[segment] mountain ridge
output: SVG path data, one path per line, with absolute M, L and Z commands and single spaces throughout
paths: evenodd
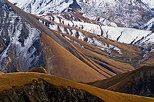
M 16 99 L 18 102 L 19 98 L 21 102 L 25 102 L 26 101 L 21 100 L 21 96 L 23 100 L 26 96 L 28 101 L 30 98 L 30 102 L 36 100 L 43 100 L 47 102 L 49 102 L 47 97 L 46 96 L 51 93 L 49 91 L 54 90 L 52 97 L 49 97 L 49 99 L 53 98 L 57 98 L 54 95 L 56 94 L 55 91 L 58 93 L 59 93 L 59 91 L 62 93 L 67 92 L 62 89 L 64 89 L 68 91 L 67 94 L 65 93 L 65 96 L 69 95 L 70 97 L 65 99 L 63 98 L 59 98 L 60 100 L 64 100 L 69 99 L 69 102 L 71 102 L 73 98 L 70 98 L 72 97 L 71 94 L 73 94 L 75 98 L 75 100 L 81 99 L 81 100 L 85 98 L 78 97 L 78 95 L 81 96 L 87 95 L 87 91 L 89 94 L 88 96 L 92 99 L 88 101 L 96 102 L 98 99 L 98 102 L 103 102 L 101 101 L 110 102 L 118 102 L 116 101 L 123 102 L 129 102 L 130 100 L 133 102 L 143 102 L 147 101 L 149 102 L 153 102 L 153 98 L 150 98 L 132 95 L 124 94 L 110 91 L 97 88 L 79 83 L 73 82 L 65 79 L 50 75 L 38 73 L 31 72 L 25 73 L 20 73 L 22 72 L 18 73 L 13 73 L 0 75 L 0 80 L 1 78 L 0 84 L 1 82 L 0 91 L 0 100 L 9 100 L 8 97 Z M 21 93 L 23 89 L 24 90 L 20 97 L 18 97 L 18 95 L 19 89 Z M 40 91 L 37 89 L 41 89 L 42 91 L 42 93 L 41 94 L 37 93 Z M 12 82 L 13 79 L 21 79 L 18 81 L 14 81 Z M 30 95 L 35 95 L 35 97 L 30 97 Z M 48 88 L 48 91 L 46 90 L 45 89 L 44 87 Z M 108 97 L 112 95 L 112 99 Z M 63 94 L 59 94 L 60 97 L 62 95 L 63 97 Z M 9 80 L 11 80 L 10 81 L 6 81 L 6 79 Z M 10 82 L 12 83 L 8 84 L 6 83 Z M 27 95 L 24 95 L 24 93 L 27 93 Z M 36 91 L 31 91 L 31 90 L 35 90 Z M 82 94 L 77 94 L 77 93 L 81 93 Z M 12 89 L 12 91 L 10 90 L 8 89 Z M 7 96 L 10 95 L 11 93 L 11 96 Z M 47 92 L 47 94 L 44 93 Z M 45 96 L 44 97 L 44 98 L 41 97 Z M 1 91 L 4 90 L 6 91 Z M 96 101 L 91 101 L 94 100 Z
M 135 45 L 122 43 L 113 40 L 103 36 L 94 34 L 88 30 L 82 29 L 85 27 L 79 26 L 78 28 L 77 24 L 85 24 L 89 25 L 90 24 L 85 22 L 95 22 L 88 19 L 89 18 L 82 17 L 82 15 L 75 15 L 70 13 L 65 15 L 64 19 L 71 15 L 77 18 L 73 20 L 79 21 L 77 23 L 71 20 L 66 22 L 59 18 L 60 16 L 56 16 L 49 14 L 46 19 L 35 15 L 32 15 L 23 11 L 7 1 L 6 2 L 15 10 L 14 12 L 18 13 L 24 21 L 31 25 L 38 31 L 40 35 L 38 43 L 39 43 L 40 51 L 36 50 L 33 46 L 29 46 L 27 51 L 22 53 L 27 53 L 31 52 L 32 53 L 28 60 L 31 61 L 31 56 L 34 57 L 33 53 L 35 52 L 36 56 L 39 56 L 41 53 L 41 61 L 37 60 L 40 58 L 36 57 L 36 60 L 32 60 L 32 62 L 37 62 L 41 64 L 40 66 L 46 67 L 48 73 L 69 79 L 74 81 L 83 82 L 89 82 L 98 80 L 102 78 L 103 79 L 109 78 L 115 75 L 133 70 L 135 70 L 136 66 L 147 65 L 153 64 L 152 59 L 153 61 L 153 48 L 152 46 L 145 49 Z M 7 55 L 6 52 L 7 57 L 5 58 L 11 59 L 12 63 L 6 61 L 5 59 L 3 63 L 7 63 L 7 66 L 2 67 L 3 72 L 7 72 L 22 71 L 27 71 L 33 67 L 39 66 L 36 64 L 31 65 L 31 63 L 23 63 L 28 66 L 23 69 L 22 65 L 23 61 L 21 60 L 17 60 L 17 56 L 13 57 Z M 19 33 L 22 39 L 20 40 L 25 43 L 24 33 L 20 33 Z M 20 67 L 12 66 L 13 61 L 17 61 Z M 94 24 L 98 27 L 100 27 L 98 23 Z M 16 33 L 21 31 L 17 30 L 14 34 L 18 34 Z M 7 21 L 12 22 L 10 20 L 11 16 Z M 16 37 L 17 41 L 21 38 Z M 56 20 L 54 22 L 50 17 L 54 19 Z M 25 58 L 21 56 L 21 59 L 25 59 Z M 88 73 L 92 73 L 91 77 Z M 7 10 L 5 7 L 3 11 Z M 21 22 L 17 20 L 18 24 Z M 66 55 L 71 57 L 67 58 Z M 80 16 L 80 19 L 76 19 Z M 144 54 L 147 57 L 143 57 Z M 70 60 L 72 63 L 69 64 Z M 45 34 L 48 35 L 49 36 L 45 36 Z M 23 46 L 27 48 L 26 45 Z M 26 29 L 25 33 L 27 33 Z M 13 49 L 9 49 L 10 51 Z M 82 79 L 80 78 L 82 75 Z M 51 49 L 54 48 L 55 50 Z M 76 63 L 72 62 L 75 61 Z M 30 35 L 31 40 L 32 39 Z M 89 79 L 86 78 L 89 77 Z
M 41 11 L 38 12 L 37 10 L 39 10 L 36 6 L 40 5 L 39 4 L 35 5 L 35 3 L 29 1 L 25 3 L 27 4 L 25 6 L 24 4 L 22 8 L 21 6 L 22 5 L 17 5 L 21 8 L 26 11 L 30 13 L 37 14 L 37 15 L 41 13 L 40 12 L 50 13 L 62 13 L 66 8 L 68 9 L 64 12 L 69 11 L 70 5 L 75 5 L 72 7 L 77 7 L 73 9 L 76 9 L 85 14 L 88 14 L 96 16 L 104 16 L 104 18 L 106 18 L 111 21 L 113 21 L 117 23 L 122 24 L 126 27 L 135 27 L 139 28 L 142 25 L 148 22 L 153 16 L 153 14 L 151 10 L 147 5 L 148 4 L 143 3 L 143 1 L 139 0 L 127 0 L 117 1 L 113 0 L 107 1 L 94 1 L 82 0 L 84 1 L 76 0 L 71 0 L 67 1 L 67 2 L 62 0 L 58 2 L 63 2 L 59 5 L 55 5 L 56 3 L 59 4 L 57 1 L 53 1 L 49 0 L 50 3 L 49 9 L 51 7 L 52 9 L 43 10 L 43 6 Z M 33 6 L 37 12 L 32 12 L 31 10 L 27 10 L 27 9 L 31 9 Z M 42 5 L 48 5 L 49 3 L 47 3 L 43 4 L 43 1 L 39 0 L 41 1 L 39 3 Z M 137 23 L 135 22 L 136 20 L 137 22 Z M 92 6 L 95 5 L 94 7 Z M 20 4 L 20 2 L 18 3 Z M 65 4 L 67 5 L 64 5 Z M 56 10 L 53 10 L 54 9 Z M 80 9 L 82 10 L 79 10 Z M 120 10 L 122 11 L 119 11 Z
M 17 3 L 16 0 L 13 4 L 7 0 L 0 0 L 0 101 L 8 102 L 8 101 L 12 102 L 16 101 L 25 102 L 43 101 L 45 102 L 54 101 L 59 102 L 66 101 L 70 102 L 74 101 L 103 102 L 118 102 L 116 101 L 125 102 L 154 102 L 153 98 L 148 98 L 154 96 L 153 80 L 154 73 L 153 69 L 154 63 L 154 48 L 153 13 L 152 7 L 141 0 L 60 0 L 31 0 Z M 94 86 L 89 86 L 81 83 L 87 83 Z
M 102 81 L 98 81 L 90 83 L 89 84 L 89 85 L 93 85 L 97 87 L 100 87 L 101 88 L 110 90 L 119 92 L 131 94 L 144 96 L 148 97 L 152 97 L 154 96 L 153 85 L 153 73 L 154 67 L 152 66 L 144 66 L 138 69 L 127 73 L 121 74 L 120 74 L 109 79 L 104 80 Z

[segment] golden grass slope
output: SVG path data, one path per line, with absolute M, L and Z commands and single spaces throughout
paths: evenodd
M 104 77 L 99 73 L 90 67 L 74 56 L 64 48 L 57 43 L 49 37 L 47 35 L 43 34 L 42 35 L 42 47 L 45 59 L 46 66 L 45 67 L 48 73 L 54 75 L 65 78 L 78 82 L 89 82 L 104 79 Z
M 92 72 L 97 72 L 103 76 L 102 79 L 107 78 L 108 78 L 115 75 L 119 73 L 123 73 L 132 70 L 134 70 L 133 66 L 130 65 L 126 63 L 119 62 L 105 56 L 108 56 L 108 54 L 103 52 L 103 51 L 93 45 L 90 44 L 86 42 L 80 40 L 67 34 L 62 33 L 58 31 L 50 30 L 52 31 L 58 36 L 61 41 L 63 41 L 63 45 L 65 49 L 69 51 L 70 53 L 69 56 L 73 56 L 71 55 L 72 54 L 79 59 L 80 59 L 80 63 L 82 61 L 83 64 L 83 62 L 93 69 L 95 70 Z M 50 69 L 50 66 L 52 66 L 48 63 L 52 62 L 46 58 L 50 56 L 58 56 L 54 53 L 53 55 L 52 52 L 55 45 L 55 47 L 59 44 L 53 44 L 53 43 L 52 39 L 42 34 L 42 47 L 44 50 L 44 55 L 46 56 L 45 60 L 48 61 L 45 68 Z M 74 41 L 85 47 L 83 48 L 80 46 L 78 46 L 72 42 L 59 35 L 60 34 L 61 34 L 70 38 Z M 68 64 L 66 65 L 63 64 L 64 70 L 65 68 L 65 66 L 69 66 Z M 53 65 L 58 66 L 60 65 L 56 64 L 58 65 L 55 64 L 59 62 L 57 62 Z M 59 76 L 59 75 L 52 73 L 55 75 Z M 45 50 L 46 49 L 52 49 L 50 50 Z M 81 68 L 85 68 L 87 67 L 83 67 Z M 108 67 L 108 69 L 106 68 L 104 67 Z M 62 46 L 61 49 L 59 50 L 62 50 Z M 62 60 L 60 59 L 61 60 L 56 60 L 58 61 Z M 82 64 L 79 66 L 81 67 Z M 105 40 L 104 38 L 103 42 Z M 48 48 L 44 48 L 47 47 L 48 46 Z M 54 58 L 59 58 L 57 57 L 56 57 Z M 65 58 L 63 57 L 62 57 L 60 58 Z M 72 62 L 77 62 L 75 61 L 74 61 Z M 48 72 L 50 71 L 48 70 L 47 70 Z M 64 77 L 62 76 L 61 76 L 59 77 Z M 69 78 L 68 78 L 66 79 L 71 79 Z M 45 55 L 48 54 L 47 56 Z M 108 42 L 110 42 L 109 40 Z M 58 68 L 60 68 L 59 66 Z M 87 70 L 89 70 L 88 68 Z M 50 72 L 52 72 L 51 70 Z M 66 78 L 65 76 L 64 78 Z M 75 81 L 74 79 L 73 81 Z M 48 42 L 48 45 L 47 44 Z M 100 53 L 102 54 L 99 54 Z M 124 67 L 121 67 L 122 66 Z M 111 71 L 112 70 L 114 71 Z
M 66 88 L 69 87 L 75 88 L 79 89 L 84 90 L 98 97 L 104 101 L 105 102 L 154 102 L 154 98 L 150 98 L 139 96 L 124 94 L 110 91 L 86 85 L 79 83 L 73 82 L 65 79 L 50 75 L 46 74 L 30 72 L 21 72 L 17 73 L 13 73 L 5 74 L 0 75 L 0 92 L 2 95 L 3 91 L 3 90 L 7 90 L 12 89 L 12 86 L 20 89 L 22 87 L 26 84 L 29 84 L 33 82 L 33 80 L 35 80 L 42 79 L 46 81 L 50 84 L 51 84 L 62 87 Z

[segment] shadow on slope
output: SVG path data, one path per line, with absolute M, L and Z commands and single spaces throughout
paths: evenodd
M 127 73 L 122 73 L 124 74 L 117 75 L 109 79 L 104 80 L 100 81 L 92 82 L 87 84 L 91 85 L 101 88 L 110 90 L 124 93 L 139 95 L 144 96 L 154 97 L 154 67 L 152 66 L 144 66 L 138 69 Z

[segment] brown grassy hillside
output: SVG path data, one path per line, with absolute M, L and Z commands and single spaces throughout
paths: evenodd
M 47 68 L 47 72 L 50 74 L 65 78 L 76 81 L 81 82 L 89 82 L 93 80 L 98 80 L 104 78 L 103 76 L 93 69 L 91 68 L 87 65 L 78 59 L 70 53 L 65 49 L 58 44 L 49 37 L 47 35 L 43 34 L 42 37 L 42 46 L 46 62 L 46 66 L 45 67 Z
M 42 65 L 47 69 L 47 73 L 79 82 L 92 82 L 98 80 L 106 79 L 116 75 L 130 71 L 135 70 L 135 67 L 138 63 L 139 60 L 142 65 L 145 62 L 151 64 L 153 63 L 153 60 L 144 61 L 140 61 L 143 56 L 143 52 L 139 46 L 128 44 L 121 43 L 112 40 L 101 35 L 96 35 L 87 31 L 68 25 L 63 24 L 65 23 L 58 23 L 54 21 L 50 20 L 27 13 L 17 7 L 6 0 L 4 0 L 9 7 L 25 22 L 40 31 L 40 39 L 37 43 L 43 44 L 41 45 L 34 45 L 40 47 L 40 49 L 34 53 L 40 55 L 37 52 L 41 53 L 41 60 L 37 62 Z M 13 63 L 14 59 L 19 59 L 17 60 L 23 67 L 24 61 L 27 62 L 30 58 L 21 62 L 17 55 L 16 57 L 11 57 L 10 61 L 5 61 L 6 65 L 10 66 L 5 68 L 6 72 L 13 72 L 17 71 L 21 72 L 29 70 L 32 67 L 29 67 L 30 63 L 26 64 L 28 67 L 24 68 L 22 67 L 18 67 L 14 68 L 14 65 L 18 65 Z M 78 14 L 69 14 L 85 22 L 90 23 L 90 22 L 95 24 L 94 21 L 90 21 L 90 20 L 85 18 Z M 49 24 L 51 25 L 55 25 L 56 29 L 53 30 L 54 27 L 49 28 Z M 12 54 L 12 50 L 9 50 L 10 56 L 14 55 L 16 51 Z M 79 34 L 83 36 L 85 37 L 83 39 L 79 39 Z M 68 14 L 64 14 L 62 17 L 67 18 Z M 49 14 L 48 17 L 53 16 L 52 14 Z M 26 58 L 21 56 L 22 60 Z M 29 46 L 28 52 L 31 51 Z M 38 57 L 34 57 L 37 59 L 40 59 Z M 6 8 L 5 11 L 9 11 Z M 35 62 L 33 66 L 36 66 Z M 33 53 L 29 55 L 34 55 Z M 34 62 L 36 61 L 31 61 Z
M 139 96 L 131 95 L 124 94 L 110 91 L 86 85 L 74 82 L 64 79 L 54 76 L 45 74 L 30 72 L 26 72 L 28 73 L 16 73 L 4 74 L 0 75 L 0 99 L 3 99 L 3 97 L 2 97 L 5 93 L 5 95 L 12 94 L 7 92 L 17 92 L 14 90 L 23 91 L 20 89 L 22 89 L 26 88 L 26 84 L 27 85 L 34 82 L 34 79 L 36 81 L 41 79 L 42 80 L 46 81 L 48 83 L 58 87 L 62 87 L 67 89 L 68 88 L 74 88 L 79 90 L 83 90 L 91 94 L 92 95 L 96 96 L 102 100 L 102 101 L 107 102 L 154 102 L 154 99 L 152 98 L 148 98 Z M 37 83 L 35 83 L 31 85 L 34 85 L 34 87 Z M 38 86 L 36 89 L 39 88 Z M 11 90 L 13 91 L 8 91 Z M 4 90 L 6 91 L 3 91 Z
M 59 31 L 51 30 L 51 31 L 55 33 L 63 43 L 64 44 L 61 44 L 62 47 L 60 48 L 64 47 L 70 54 L 72 54 L 81 61 L 93 69 L 105 78 L 108 78 L 117 74 L 122 73 L 129 71 L 134 70 L 134 67 L 126 63 L 121 62 L 111 58 L 108 53 L 107 53 L 102 50 L 101 50 L 95 46 L 88 43 L 84 41 L 82 41 L 65 33 L 63 33 Z M 138 53 L 140 53 L 141 52 L 136 49 L 134 49 L 134 46 L 130 46 L 128 45 L 115 42 L 112 41 L 108 39 L 105 39 L 98 37 L 99 41 L 100 40 L 105 43 L 110 44 L 112 44 L 116 46 L 121 47 L 121 49 L 126 50 L 124 51 L 128 50 L 127 54 L 128 53 L 136 53 L 138 57 Z M 48 37 L 43 35 L 42 38 L 42 48 L 45 49 L 46 44 L 45 46 L 43 43 L 45 43 L 48 41 L 48 45 L 50 41 L 51 48 L 54 46 L 56 47 L 57 45 L 52 45 L 51 41 L 48 40 L 47 39 L 53 40 L 52 39 Z M 86 35 L 92 37 L 96 37 L 97 39 L 97 36 L 91 35 L 90 33 L 86 33 Z M 66 37 L 67 37 L 71 39 L 71 41 L 65 38 Z M 48 69 L 50 68 L 47 64 L 46 67 Z M 49 60 L 45 60 L 47 61 L 51 63 L 53 63 Z M 44 51 L 44 56 L 47 52 Z M 76 44 L 77 42 L 78 44 L 79 42 L 80 46 Z M 118 54 L 117 56 L 122 56 Z M 124 68 L 120 67 L 123 66 L 124 66 Z M 134 55 L 131 55 L 132 56 L 134 57 Z M 56 56 L 58 55 L 53 55 Z M 70 65 L 65 65 L 68 66 Z M 76 43 L 74 43 L 75 41 Z M 128 55 L 130 56 L 130 54 Z M 58 64 L 57 66 L 59 66 Z M 61 35 L 63 36 L 60 36 Z M 46 40 L 43 40 L 44 39 Z M 48 51 L 49 53 L 49 50 Z M 116 55 L 116 52 L 115 53 Z
M 41 49 L 41 51 L 43 55 L 43 61 L 45 65 L 44 65 L 47 70 L 48 73 L 65 78 L 75 81 L 82 82 L 90 82 L 94 81 L 108 78 L 117 74 L 126 72 L 132 70 L 134 70 L 134 67 L 126 63 L 120 62 L 113 59 L 109 57 L 109 54 L 95 46 L 90 44 L 75 37 L 73 37 L 67 34 L 60 31 L 51 30 L 46 26 L 40 22 L 39 21 L 38 19 L 42 19 L 41 17 L 37 19 L 32 16 L 32 15 L 25 12 L 12 4 L 6 0 L 4 0 L 22 19 L 24 21 L 39 30 L 40 30 L 41 34 L 42 34 L 40 43 L 42 44 Z M 76 30 L 80 31 L 81 32 L 85 34 L 86 36 L 91 38 L 96 37 L 96 35 L 71 27 L 70 27 L 66 25 L 55 23 L 58 26 L 65 27 L 69 29 Z M 108 39 L 100 38 L 99 36 L 100 39 L 109 45 L 114 42 Z M 131 51 L 135 53 L 137 52 L 138 54 L 138 51 L 133 50 Z M 121 56 L 120 54 L 116 54 L 113 50 L 113 54 L 114 52 L 117 56 Z M 66 39 L 66 37 L 68 37 L 73 40 L 70 40 Z M 23 71 L 22 66 L 19 71 Z M 75 43 L 78 43 L 82 46 L 79 46 Z M 122 69 L 121 66 L 126 66 Z M 121 44 L 121 47 L 125 45 Z M 124 48 L 128 49 L 128 46 Z M 10 65 L 10 69 L 12 68 Z
M 127 73 L 122 73 L 124 74 L 117 75 L 109 79 L 89 83 L 87 84 L 92 85 L 100 88 L 112 90 L 125 93 L 140 95 L 145 96 L 152 96 L 153 98 L 154 94 L 154 67 L 150 66 L 144 66 L 138 69 Z

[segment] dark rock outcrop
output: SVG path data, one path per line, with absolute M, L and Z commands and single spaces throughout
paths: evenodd
M 140 95 L 143 96 L 154 97 L 154 67 L 142 67 L 142 70 L 139 71 L 135 73 L 135 76 L 134 74 L 132 81 L 133 79 L 132 83 L 129 84 L 131 85 L 126 85 L 128 86 L 124 89 L 123 89 L 122 93 L 123 92 L 130 94 Z
M 150 97 L 154 97 L 154 67 L 146 66 L 143 67 L 141 67 L 141 68 L 134 71 L 118 75 L 109 79 L 104 80 L 100 81 L 92 82 L 93 83 L 89 83 L 87 84 L 91 85 L 105 89 L 108 89 L 114 91 L 125 93 L 144 96 Z
M 61 87 L 53 85 L 50 84 L 45 81 L 40 79 L 39 81 L 33 80 L 33 83 L 31 84 L 26 85 L 22 88 L 13 87 L 11 90 L 5 91 L 3 91 L 5 92 L 0 94 L 0 102 L 103 102 L 102 100 L 95 96 L 94 96 L 87 92 L 83 90 L 79 90 L 75 88 L 68 87 L 68 88 Z

